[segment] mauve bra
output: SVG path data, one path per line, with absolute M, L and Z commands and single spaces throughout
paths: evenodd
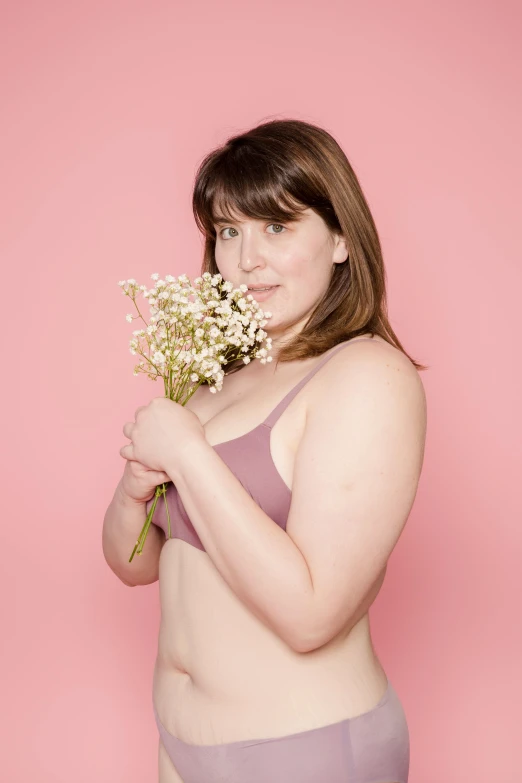
M 291 389 L 263 422 L 253 429 L 241 436 L 212 446 L 261 509 L 277 524 L 285 531 L 290 507 L 292 492 L 283 480 L 276 468 L 270 452 L 270 433 L 272 428 L 292 400 L 316 372 L 339 350 L 359 340 L 373 340 L 368 337 L 358 337 L 341 343 L 330 349 L 318 364 L 299 382 Z M 205 551 L 202 543 L 187 514 L 174 483 L 170 482 L 167 486 L 166 495 L 170 517 L 171 537 L 183 540 L 200 550 Z M 159 497 L 152 522 L 161 528 L 168 538 L 168 523 L 165 510 L 165 498 Z M 147 503 L 147 513 L 152 505 L 153 499 Z

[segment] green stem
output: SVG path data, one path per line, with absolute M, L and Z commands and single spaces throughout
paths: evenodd
M 154 501 L 148 514 L 147 515 L 145 522 L 128 562 L 132 562 L 135 553 L 141 556 L 147 534 L 150 527 L 158 499 L 160 495 L 164 495 L 167 512 L 167 516 L 169 527 L 169 539 L 171 536 L 170 517 L 166 497 L 166 483 L 156 487 Z

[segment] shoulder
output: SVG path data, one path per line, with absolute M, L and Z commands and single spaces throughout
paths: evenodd
M 375 339 L 349 341 L 325 362 L 318 374 L 318 380 L 328 384 L 337 379 L 341 382 L 349 378 L 356 379 L 363 374 L 369 378 L 374 376 L 376 380 L 382 375 L 397 374 L 422 388 L 421 378 L 416 368 L 407 356 L 399 349 L 382 339 Z
M 426 397 L 424 387 L 419 373 L 408 357 L 399 349 L 382 339 L 349 341 L 333 355 L 321 368 L 317 373 L 307 401 L 308 414 L 320 408 L 324 410 L 326 401 L 332 402 L 334 409 L 334 416 L 339 413 L 339 406 L 364 400 L 366 408 L 372 404 L 395 409 L 397 413 L 402 411 L 405 415 L 417 412 L 420 425 L 426 417 Z

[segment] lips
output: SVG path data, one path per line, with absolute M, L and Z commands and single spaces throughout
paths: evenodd
M 249 289 L 248 292 L 256 301 L 263 301 L 269 297 L 273 294 L 275 290 L 277 290 L 278 286 L 272 286 L 267 290 L 259 290 Z

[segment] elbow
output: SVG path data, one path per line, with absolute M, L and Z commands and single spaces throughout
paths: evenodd
M 136 582 L 130 582 L 125 579 L 122 574 L 121 568 L 119 568 L 110 562 L 104 554 L 105 560 L 110 569 L 120 582 L 126 586 L 132 587 L 136 586 Z
M 299 635 L 293 637 L 291 641 L 291 646 L 294 651 L 298 653 L 307 653 L 312 652 L 328 643 L 337 634 L 323 627 L 319 628 L 314 625 L 311 625 L 304 628 Z
M 321 647 L 333 638 L 329 635 L 319 634 L 312 628 L 309 628 L 297 635 L 294 634 L 291 639 L 287 640 L 287 643 L 294 652 L 303 654 L 311 652 Z
M 380 590 L 384 580 L 387 568 L 386 563 L 378 576 L 367 592 L 359 598 L 355 597 L 349 602 L 345 601 L 336 607 L 332 607 L 332 601 L 325 598 L 320 602 L 316 595 L 316 604 L 306 612 L 306 621 L 300 624 L 299 633 L 294 634 L 291 647 L 297 652 L 310 652 L 329 643 L 340 636 L 347 637 L 353 629 L 368 613 Z M 352 595 L 356 593 L 353 589 Z
M 132 587 L 136 586 L 136 583 L 132 583 L 126 580 L 118 571 L 113 568 L 111 568 L 114 574 L 120 582 L 126 586 Z
M 360 618 L 357 614 L 350 613 L 348 617 L 339 617 L 333 618 L 328 616 L 326 612 L 321 612 L 317 618 L 311 618 L 298 629 L 296 629 L 289 643 L 293 651 L 300 653 L 309 653 L 327 644 L 336 638 L 341 634 L 345 636 L 349 634 Z
M 297 653 L 304 654 L 312 651 L 319 648 L 322 645 L 315 640 L 308 636 L 301 635 L 300 637 L 296 639 L 294 638 L 288 643 L 292 650 Z
M 324 626 L 312 621 L 309 618 L 308 621 L 296 626 L 295 622 L 291 622 L 288 627 L 291 628 L 291 633 L 287 633 L 285 641 L 292 650 L 297 653 L 307 653 L 319 648 L 330 640 L 331 635 Z

